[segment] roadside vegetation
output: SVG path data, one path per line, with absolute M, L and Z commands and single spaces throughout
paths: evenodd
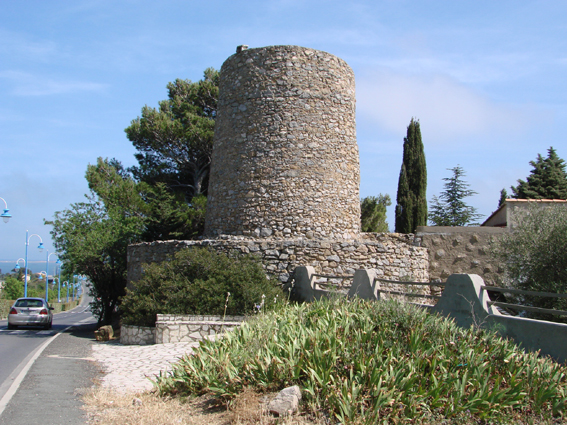
M 563 294 L 567 293 L 567 208 L 560 204 L 543 205 L 533 201 L 526 210 L 516 212 L 511 231 L 492 243 L 492 253 L 499 261 L 505 272 L 505 277 L 502 286 L 531 291 Z M 510 295 L 505 295 L 510 301 L 527 306 L 556 310 L 567 310 L 567 299 L 529 295 Z M 525 311 L 521 316 L 566 323 L 566 317 L 544 313 Z
M 144 265 L 144 274 L 140 280 L 133 283 L 132 289 L 127 291 L 120 308 L 123 323 L 138 326 L 155 326 L 156 314 L 222 315 L 242 315 L 251 314 L 260 309 L 270 308 L 272 304 L 266 305 L 267 300 L 282 299 L 283 294 L 280 288 L 267 278 L 259 259 L 251 255 L 228 254 L 205 248 L 191 247 L 179 251 L 171 258 L 163 262 Z
M 219 404 L 231 405 L 243 393 L 249 391 L 270 393 L 292 385 L 299 385 L 303 392 L 302 416 L 323 419 L 335 423 L 508 423 L 560 423 L 567 400 L 567 369 L 551 360 L 524 352 L 512 343 L 487 330 L 458 328 L 453 322 L 433 315 L 412 305 L 393 302 L 368 303 L 363 301 L 332 300 L 300 305 L 287 305 L 259 315 L 216 342 L 204 341 L 194 354 L 186 357 L 176 364 L 172 372 L 158 377 L 156 383 L 159 394 L 165 396 L 191 397 L 209 395 Z

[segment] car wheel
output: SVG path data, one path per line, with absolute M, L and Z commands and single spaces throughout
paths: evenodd
M 17 329 L 17 326 L 10 324 L 8 324 L 8 330 L 13 330 Z

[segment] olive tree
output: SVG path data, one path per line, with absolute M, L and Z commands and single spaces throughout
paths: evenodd
M 521 210 L 516 213 L 511 231 L 493 244 L 493 252 L 503 265 L 508 285 L 523 290 L 563 293 L 567 293 L 567 204 L 544 204 L 537 202 L 532 202 L 526 210 Z M 520 301 L 525 304 L 537 307 L 567 310 L 567 300 L 534 296 L 523 296 Z M 532 317 L 551 319 L 556 316 L 544 316 L 532 313 L 526 313 Z

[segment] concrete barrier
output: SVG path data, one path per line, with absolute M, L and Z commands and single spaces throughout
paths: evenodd
M 533 319 L 503 315 L 494 307 L 488 305 L 489 297 L 487 291 L 483 290 L 484 282 L 480 276 L 472 274 L 452 274 L 447 281 L 442 297 L 431 311 L 452 319 L 461 327 L 475 326 L 495 330 L 504 337 L 510 338 L 525 349 L 531 351 L 540 351 L 544 355 L 548 355 L 558 361 L 563 362 L 567 361 L 567 324 L 557 323 Z

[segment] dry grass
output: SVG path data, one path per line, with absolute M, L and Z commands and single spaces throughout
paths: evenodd
M 318 419 L 296 416 L 282 419 L 273 417 L 266 410 L 267 403 L 276 394 L 259 394 L 249 391 L 243 393 L 233 401 L 230 408 L 216 406 L 213 399 L 208 396 L 185 400 L 178 398 L 160 397 L 153 393 L 148 392 L 137 394 L 123 394 L 107 389 L 99 387 L 93 387 L 83 398 L 84 406 L 89 424 L 112 425 L 119 423 L 123 425 L 158 425 L 181 424 L 204 425 L 249 425 L 253 424 L 268 425 L 274 424 L 289 425 L 319 425 L 325 423 L 324 419 Z

